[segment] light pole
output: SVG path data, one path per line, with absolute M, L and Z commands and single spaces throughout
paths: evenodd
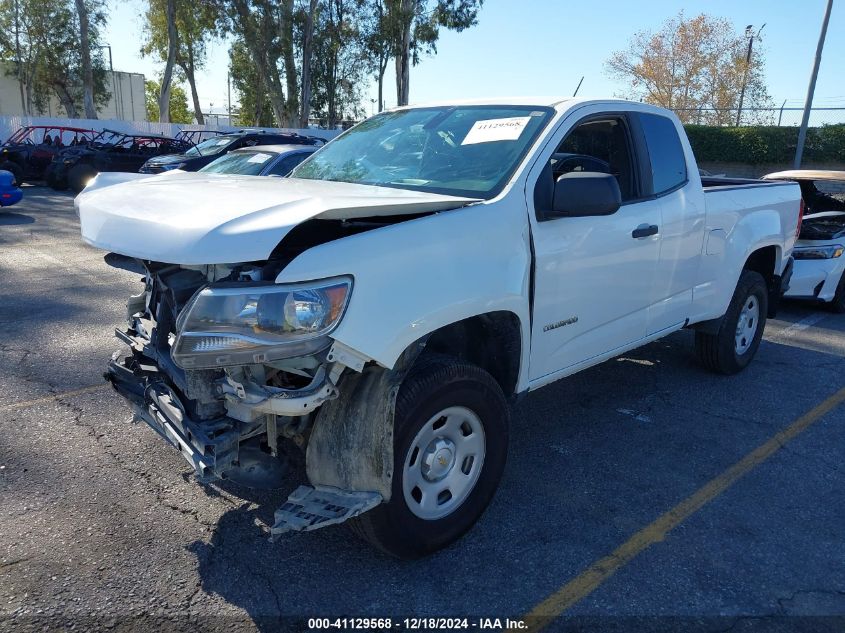
M 832 0 L 828 0 L 819 38 L 810 81 L 807 94 L 796 150 L 794 165 L 795 170 L 800 168 L 807 131 L 817 77 L 826 36 L 829 21 L 832 8 Z
M 105 48 L 108 49 L 109 65 L 109 69 L 112 81 L 113 93 L 112 97 L 115 104 L 115 113 L 117 117 L 122 120 L 123 118 L 122 106 L 121 111 L 118 115 L 118 98 L 116 89 L 116 85 L 113 67 L 112 53 L 112 49 L 110 45 L 99 45 L 95 48 L 101 49 Z
M 748 40 L 748 46 L 745 66 L 736 120 L 735 126 L 740 126 L 741 115 L 749 70 L 752 54 L 753 43 L 755 39 L 759 39 L 759 36 L 766 24 L 764 23 L 756 33 L 753 32 L 753 25 L 748 25 L 745 31 L 745 35 Z

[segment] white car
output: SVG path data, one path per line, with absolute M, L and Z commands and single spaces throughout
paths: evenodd
M 794 250 L 795 266 L 787 297 L 799 299 L 812 299 L 827 304 L 834 312 L 845 313 L 845 218 L 845 171 L 811 170 L 789 170 L 765 175 L 766 180 L 785 180 L 797 182 L 801 187 L 804 211 L 801 231 Z
M 510 400 L 678 330 L 694 327 L 697 354 L 706 367 L 726 375 L 740 371 L 752 360 L 789 275 L 801 195 L 796 183 L 701 178 L 681 123 L 670 111 L 640 103 L 612 100 L 524 98 L 403 107 L 378 114 L 338 136 L 281 179 L 177 173 L 111 186 L 90 185 L 76 200 L 83 239 L 91 245 L 138 259 L 147 270 L 144 286 L 127 302 L 127 328 L 117 334 L 129 349 L 109 364 L 108 378 L 145 421 L 182 452 L 202 480 L 229 478 L 258 484 L 255 473 L 277 473 L 287 439 L 304 450 L 309 485 L 298 488 L 277 513 L 271 533 L 313 529 L 352 518 L 355 531 L 387 553 L 414 558 L 446 546 L 466 532 L 481 515 L 496 490 L 507 456 Z

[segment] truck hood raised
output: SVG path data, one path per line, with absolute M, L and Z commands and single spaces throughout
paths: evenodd
M 171 172 L 120 184 L 94 181 L 76 198 L 75 205 L 80 218 L 82 237 L 90 245 L 126 256 L 174 264 L 196 265 L 232 263 L 265 260 L 285 235 L 295 226 L 311 218 L 342 219 L 426 213 L 459 208 L 477 200 L 401 189 L 327 181 L 177 172 Z

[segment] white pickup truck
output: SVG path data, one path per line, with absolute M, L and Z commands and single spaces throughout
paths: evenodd
M 509 400 L 681 329 L 694 327 L 696 352 L 706 367 L 727 375 L 749 364 L 789 277 L 801 195 L 795 183 L 701 179 L 683 129 L 675 115 L 660 108 L 617 100 L 520 99 L 476 101 L 394 109 L 374 116 L 342 134 L 296 168 L 288 179 L 173 173 L 115 185 L 113 174 L 101 174 L 75 200 L 85 242 L 139 260 L 147 270 L 143 289 L 128 300 L 128 328 L 117 332 L 128 348 L 113 358 L 106 376 L 145 421 L 182 452 L 202 481 L 224 478 L 256 485 L 278 485 L 283 460 L 295 444 L 304 450 L 309 485 L 298 488 L 277 512 L 272 535 L 350 520 L 355 531 L 389 554 L 414 558 L 444 547 L 472 527 L 491 499 L 504 469 L 508 446 Z

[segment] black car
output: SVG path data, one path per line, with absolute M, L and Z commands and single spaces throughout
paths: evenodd
M 141 166 L 151 158 L 176 152 L 184 153 L 192 147 L 189 142 L 163 136 L 144 134 L 130 134 L 104 129 L 88 146 L 67 148 L 54 157 L 50 167 L 49 179 L 54 189 L 69 187 L 76 192 L 81 191 L 89 180 L 101 172 L 137 172 Z
M 97 134 L 94 130 L 74 127 L 50 125 L 24 126 L 17 130 L 0 148 L 0 169 L 11 172 L 18 183 L 30 180 L 42 180 L 53 158 L 65 148 L 87 145 Z
M 174 169 L 180 169 L 184 171 L 196 171 L 232 150 L 260 145 L 322 145 L 324 140 L 293 133 L 277 133 L 245 130 L 238 132 L 222 134 L 204 141 L 182 153 L 158 156 L 147 161 L 140 169 L 141 173 L 155 174 Z

